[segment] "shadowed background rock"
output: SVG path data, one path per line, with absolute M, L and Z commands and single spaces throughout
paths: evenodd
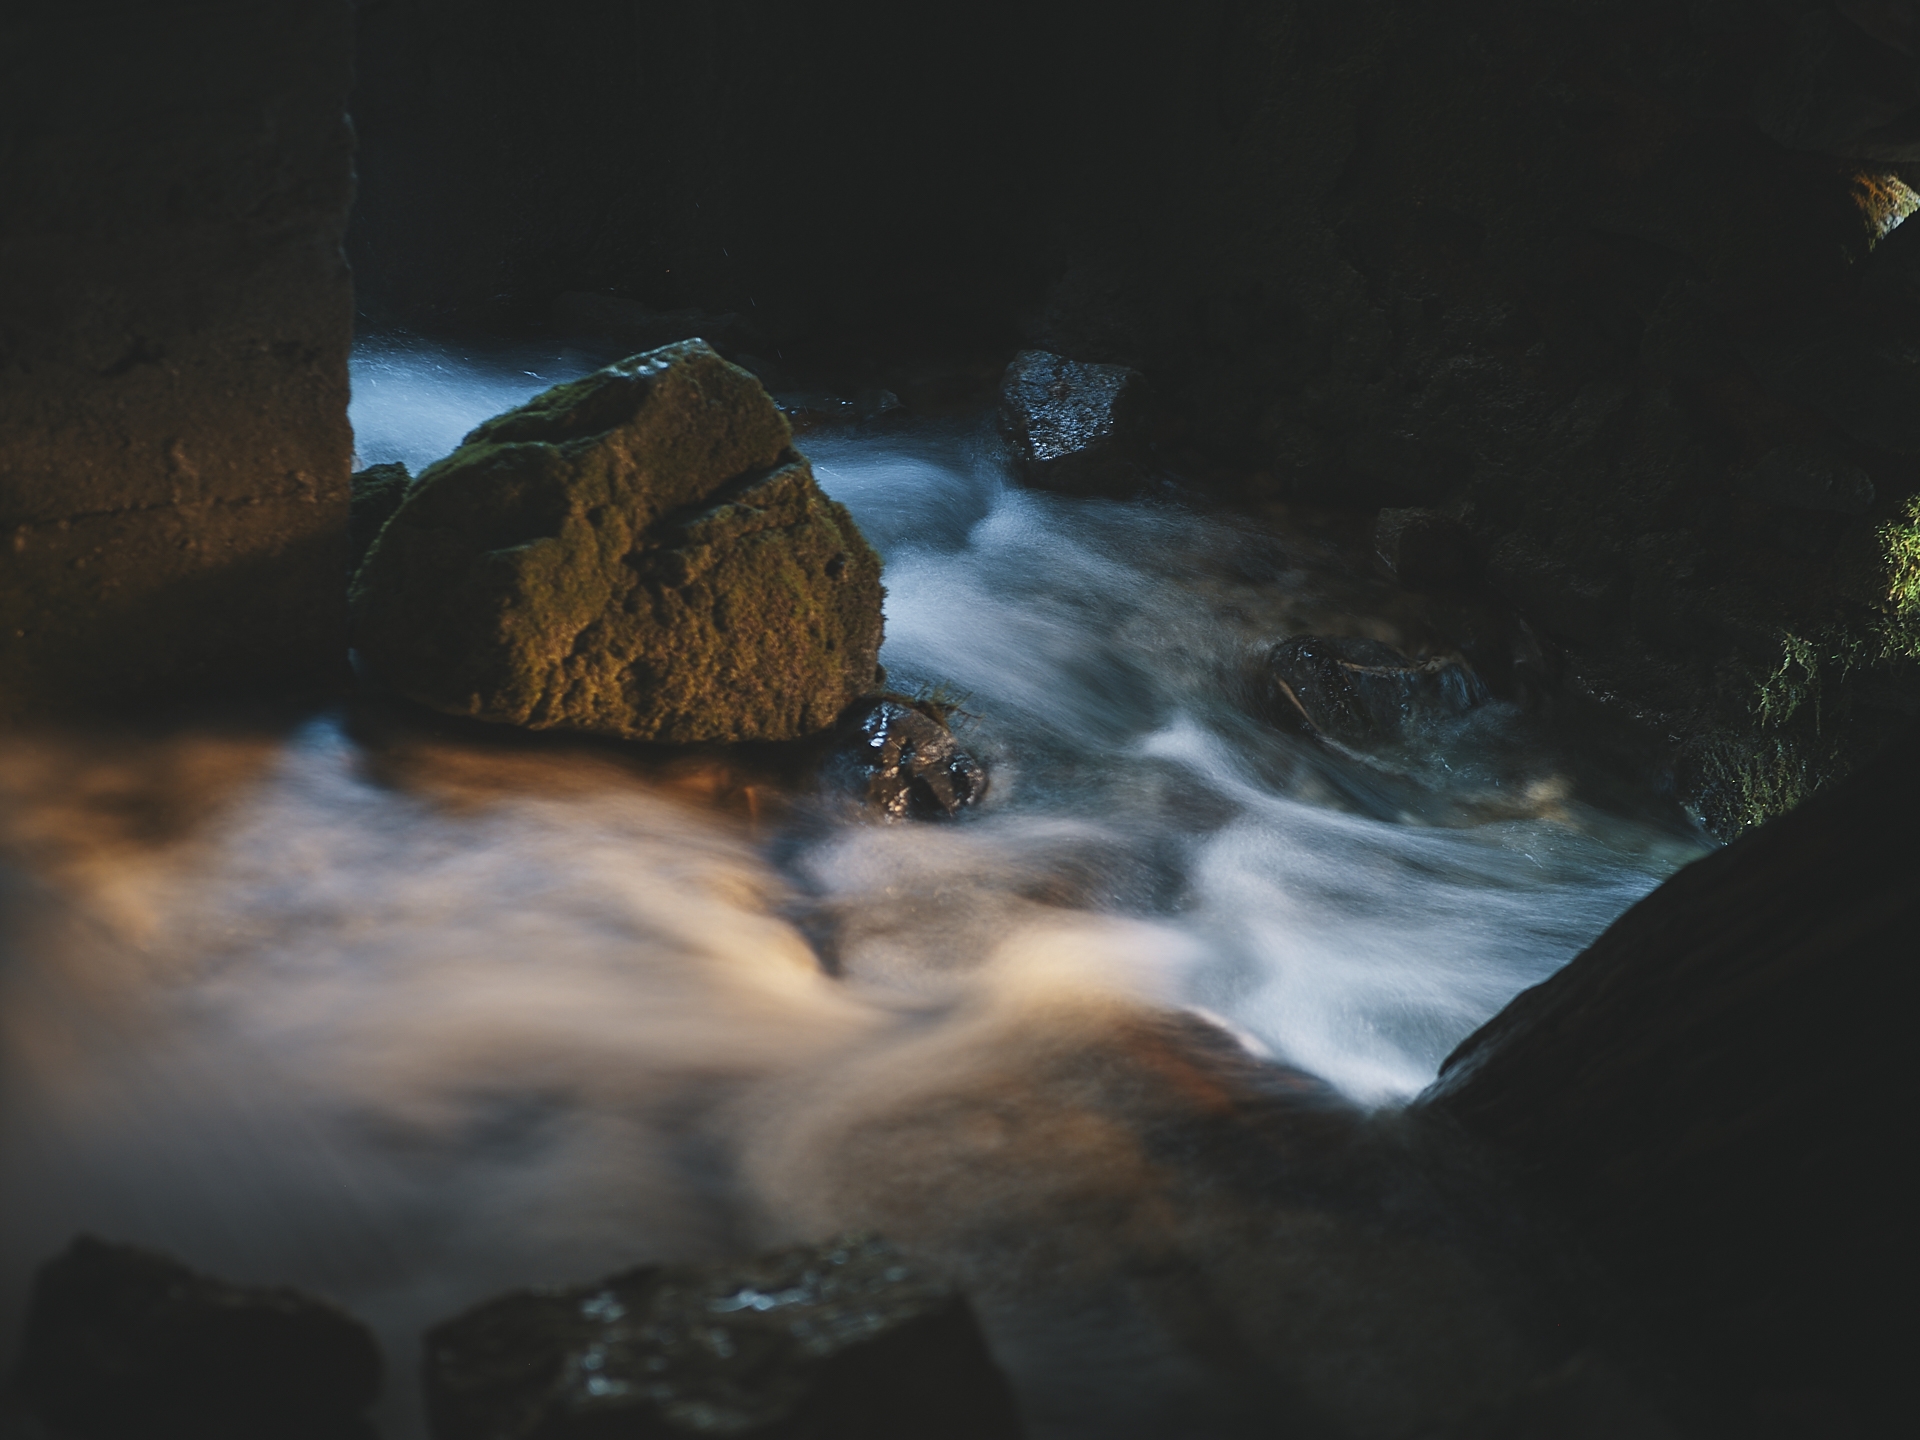
M 56 7 L 9 7 L 0 24 L 0 129 L 7 137 L 7 199 L 0 211 L 0 721 L 222 692 L 325 688 L 343 676 L 344 606 L 339 593 L 352 439 L 345 416 L 352 299 L 341 245 L 351 193 L 351 12 L 344 0 L 217 0 L 191 10 L 85 0 Z
M 269 1434 L 295 1440 L 370 1440 L 372 1432 L 362 1417 L 381 1387 L 382 1361 L 376 1341 L 363 1325 L 332 1305 L 286 1288 L 240 1287 L 199 1274 L 164 1256 L 83 1236 L 39 1270 L 31 1298 L 16 1380 L 32 1410 L 65 1437 L 82 1440 L 248 1440 Z
M 1915 1188 L 1899 1158 L 1912 1125 L 1913 1077 L 1906 1055 L 1920 917 L 1920 840 L 1906 819 L 1920 809 L 1920 734 L 1911 734 L 1885 758 L 1784 818 L 1683 870 L 1624 915 L 1567 968 L 1517 998 L 1453 1052 L 1419 1108 L 1442 1114 L 1522 1160 L 1534 1183 L 1589 1230 L 1681 1364 L 1702 1369 L 1733 1402 L 1726 1422 L 1771 1433 L 1897 1434 L 1910 1410 L 1906 1368 L 1917 1330 L 1909 1306 Z

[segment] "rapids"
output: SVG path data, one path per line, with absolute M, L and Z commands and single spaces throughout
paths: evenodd
M 1420 607 L 1313 540 L 1167 504 L 1060 498 L 1010 484 L 988 429 L 967 418 L 808 432 L 797 442 L 886 559 L 889 683 L 961 698 L 957 732 L 993 775 L 985 803 L 953 824 L 878 824 L 800 783 L 724 756 L 658 756 L 595 743 L 485 735 L 368 701 L 289 723 L 210 723 L 160 734 L 19 736 L 0 749 L 6 905 L 0 964 L 0 1345 L 12 1348 L 26 1275 L 79 1228 L 155 1246 L 228 1278 L 293 1282 L 332 1295 L 378 1328 L 394 1366 L 380 1423 L 393 1440 L 418 1434 L 412 1340 L 423 1325 L 498 1289 L 875 1224 L 966 1277 L 1040 1436 L 1154 1435 L 1201 1390 L 1161 1291 L 1129 1277 L 1178 1230 L 1185 1253 L 1229 1254 L 1228 1222 L 1197 1201 L 1157 1221 L 1166 1165 L 1139 1141 L 1141 1101 L 1107 1092 L 1119 1037 L 1155 1015 L 1191 1010 L 1249 1052 L 1308 1070 L 1361 1107 L 1390 1107 L 1422 1088 L 1452 1045 L 1705 845 L 1649 796 L 1607 801 L 1517 707 L 1496 702 L 1381 753 L 1342 753 L 1272 729 L 1248 708 L 1248 663 L 1276 639 L 1306 631 L 1407 639 Z M 397 341 L 362 346 L 352 411 L 360 463 L 437 459 L 475 422 L 586 366 L 579 356 L 473 360 Z M 1434 1386 L 1515 1367 L 1504 1332 L 1466 1316 L 1431 1359 Z M 1398 1434 L 1395 1402 L 1356 1383 L 1339 1392 L 1362 1433 Z

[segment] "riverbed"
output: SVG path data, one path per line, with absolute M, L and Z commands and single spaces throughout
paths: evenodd
M 958 413 L 811 429 L 796 442 L 885 558 L 888 684 L 955 703 L 955 732 L 992 777 L 985 799 L 952 822 L 884 823 L 826 785 L 762 759 L 489 734 L 370 697 L 309 716 L 210 720 L 161 733 L 19 737 L 0 751 L 9 901 L 0 1005 L 4 1066 L 4 1335 L 10 1346 L 26 1273 L 79 1229 L 151 1245 L 231 1279 L 293 1282 L 328 1294 L 376 1325 L 395 1365 L 380 1423 L 395 1440 L 419 1433 L 410 1348 L 421 1326 L 508 1285 L 583 1279 L 639 1260 L 706 1257 L 873 1224 L 966 1279 L 1039 1436 L 1152 1435 L 1205 1388 L 1160 1292 L 1134 1284 L 1145 1257 L 1232 1251 L 1231 1225 L 1291 1223 L 1238 1200 L 1232 1221 L 1172 1193 L 1139 1116 L 1158 1111 L 1146 1034 L 1204 1035 L 1247 1061 L 1315 1076 L 1331 1103 L 1390 1117 L 1473 1027 L 1555 968 L 1705 843 L 1658 795 L 1607 782 L 1514 698 L 1418 724 L 1391 744 L 1350 750 L 1277 727 L 1256 702 L 1261 657 L 1281 638 L 1326 633 L 1431 649 L 1447 622 L 1314 532 L 1172 500 L 1069 498 L 1017 486 L 986 415 Z M 430 463 L 474 423 L 581 369 L 579 356 L 485 357 L 390 341 L 358 353 L 353 414 L 359 462 Z M 1386 1336 L 1435 1374 L 1521 1372 L 1516 1342 L 1462 1301 L 1457 1334 Z M 1397 1434 L 1400 1399 L 1344 1387 L 1360 1433 Z M 1445 1263 L 1401 1255 L 1400 1273 L 1442 1276 Z

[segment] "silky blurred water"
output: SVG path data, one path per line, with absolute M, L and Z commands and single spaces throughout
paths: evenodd
M 799 444 L 886 558 L 889 683 L 961 698 L 956 730 L 993 774 L 988 800 L 954 824 L 877 824 L 829 795 L 732 772 L 724 760 L 665 761 L 595 744 L 516 745 L 362 708 L 270 728 L 209 728 L 151 738 L 17 737 L 0 749 L 9 865 L 0 1008 L 5 1335 L 11 1337 L 26 1272 L 79 1228 L 154 1245 L 234 1279 L 292 1280 L 333 1294 L 377 1325 L 400 1366 L 382 1421 L 394 1436 L 418 1431 L 406 1357 L 420 1326 L 508 1284 L 582 1278 L 643 1259 L 715 1255 L 872 1216 L 919 1172 L 852 1162 L 844 1121 L 992 1076 L 1016 1094 L 1070 1045 L 1156 1009 L 1198 1010 L 1262 1055 L 1307 1069 L 1366 1106 L 1410 1097 L 1472 1027 L 1555 968 L 1701 844 L 1646 800 L 1629 814 L 1591 802 L 1578 765 L 1499 702 L 1363 755 L 1276 731 L 1249 704 L 1248 668 L 1275 639 L 1306 632 L 1405 640 L 1407 600 L 1283 533 L 1169 506 L 1056 497 L 1012 486 L 983 425 L 945 421 L 803 435 Z M 479 420 L 586 366 L 572 355 L 478 361 L 392 341 L 357 356 L 353 412 L 359 462 L 425 465 Z M 1029 1306 L 986 1299 L 983 1312 L 1043 1434 L 1124 1434 L 1125 1380 L 1108 1407 L 1047 1397 L 1064 1363 Z M 1124 1189 L 1109 1164 L 1039 1149 L 1007 1194 L 922 1196 L 921 1238 L 972 1233 L 968 1204 L 1021 1212 L 1077 1165 Z M 1160 1376 L 1166 1345 L 1089 1321 L 1105 1366 Z

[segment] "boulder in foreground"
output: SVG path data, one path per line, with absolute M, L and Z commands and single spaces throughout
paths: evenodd
M 387 462 L 370 466 L 353 474 L 349 526 L 349 576 L 357 569 L 382 528 L 403 501 L 412 478 L 406 464 L 399 462 Z
M 367 1434 L 359 1417 L 379 1392 L 382 1365 L 377 1343 L 363 1325 L 332 1306 L 289 1289 L 239 1287 L 206 1277 L 164 1256 L 83 1236 L 39 1271 L 32 1286 L 17 1379 L 29 1409 L 58 1434 L 85 1440 L 149 1440 L 180 1435 L 202 1440 L 250 1440 L 269 1435 L 295 1440 L 326 1440 Z
M 911 1267 L 883 1241 L 854 1235 L 732 1265 L 641 1267 L 574 1290 L 522 1291 L 489 1301 L 430 1331 L 425 1338 L 425 1379 L 431 1427 L 436 1440 L 578 1440 L 606 1436 L 724 1436 L 755 1440 L 998 1440 L 1023 1434 L 1006 1382 L 994 1365 L 965 1299 Z
M 477 427 L 455 453 L 423 471 L 370 549 L 351 590 L 356 643 L 369 667 L 397 692 L 441 711 L 532 728 L 562 728 L 634 740 L 667 742 L 785 740 L 825 729 L 873 681 L 882 629 L 880 563 L 844 508 L 821 493 L 806 461 L 791 449 L 789 424 L 754 378 L 696 340 L 633 357 L 551 390 Z

